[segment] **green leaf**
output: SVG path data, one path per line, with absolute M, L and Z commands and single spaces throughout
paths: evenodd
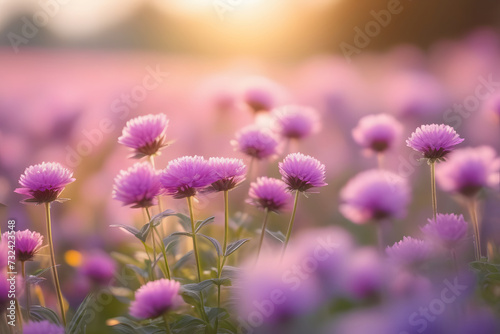
M 190 261 L 193 256 L 193 251 L 191 250 L 184 255 L 174 264 L 172 268 L 173 270 L 177 270 L 183 266 L 189 261 Z
M 205 322 L 202 320 L 193 316 L 189 315 L 181 315 L 178 320 L 177 320 L 170 324 L 171 331 L 172 330 L 177 330 L 177 329 L 185 331 L 186 333 L 190 333 L 192 329 L 194 329 L 197 327 L 205 326 Z
M 135 265 L 131 264 L 126 264 L 126 268 L 127 267 L 131 269 L 141 277 L 145 278 L 143 279 L 148 279 L 149 275 L 149 273 L 145 270 Z
M 55 312 L 48 308 L 38 305 L 32 305 L 30 308 L 30 316 L 32 320 L 39 321 L 48 320 L 53 323 L 56 324 L 60 324 L 60 321 L 58 316 Z
M 474 261 L 469 263 L 469 266 L 473 269 L 486 273 L 500 273 L 500 265 L 498 264 L 493 264 L 481 261 Z
M 210 286 L 215 284 L 212 278 L 207 280 L 202 281 L 198 283 L 196 283 L 186 284 L 182 286 L 183 289 L 189 291 L 195 292 L 199 292 L 205 289 Z
M 266 228 L 266 233 L 273 237 L 277 240 L 284 244 L 286 237 L 281 231 L 278 231 L 274 232 L 267 229 Z
M 223 278 L 227 278 L 231 280 L 233 280 L 237 278 L 241 272 L 242 270 L 239 268 L 227 265 L 225 265 L 222 270 L 221 277 Z
M 191 218 L 181 213 L 176 213 L 178 214 L 173 214 L 180 219 L 178 221 L 183 228 L 186 232 L 192 232 L 191 225 Z
M 79 306 L 70 323 L 68 324 L 67 329 L 67 334 L 80 333 L 80 329 L 81 330 L 85 328 L 87 324 L 82 322 L 84 321 L 83 320 L 87 311 L 88 306 L 93 302 L 94 298 L 94 293 L 89 293 L 85 298 L 83 301 Z
M 194 291 L 181 288 L 180 294 L 183 299 L 186 303 L 191 305 L 198 306 L 201 304 L 201 300 L 199 295 L 198 293 Z
M 244 244 L 250 240 L 251 239 L 242 239 L 231 243 L 228 246 L 225 255 L 226 257 L 230 255 L 238 249 Z
M 42 277 L 30 275 L 26 280 L 25 282 L 30 285 L 36 285 L 46 280 L 44 277 Z
M 115 227 L 120 228 L 120 229 L 133 235 L 137 238 L 143 242 L 146 242 L 146 237 L 144 237 L 144 230 L 143 232 L 144 227 L 143 227 L 140 232 L 137 228 L 131 226 L 120 224 L 116 224 L 114 225 L 110 225 L 110 227 Z M 145 224 L 148 226 L 149 226 L 149 224 Z M 147 232 L 146 235 L 147 237 Z
M 500 273 L 490 273 L 486 275 L 485 279 L 491 282 L 500 283 Z
M 168 209 L 152 217 L 151 222 L 154 222 L 155 226 L 158 226 L 164 218 L 174 215 L 175 215 L 175 211 L 171 210 L 172 209 Z
M 216 217 L 212 216 L 202 221 L 198 221 L 195 228 L 195 233 L 196 233 L 204 226 L 213 222 L 215 218 Z
M 216 250 L 218 256 L 220 256 L 222 255 L 222 251 L 221 246 L 217 240 L 216 239 L 206 235 L 199 233 L 201 234 L 197 234 L 197 235 L 202 237 L 206 239 L 211 242 Z

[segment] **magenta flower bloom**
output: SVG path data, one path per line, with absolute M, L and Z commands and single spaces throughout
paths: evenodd
M 423 240 L 415 239 L 411 237 L 404 237 L 402 240 L 396 243 L 392 246 L 388 246 L 386 249 L 386 253 L 391 261 L 399 265 L 408 267 L 417 266 L 423 263 L 430 258 L 431 254 L 431 248 L 427 241 Z
M 421 228 L 422 232 L 423 232 L 432 239 L 445 247 L 449 249 L 455 248 L 459 242 L 465 238 L 467 234 L 468 226 L 464 219 L 463 215 L 447 214 L 437 214 L 435 219 L 428 219 L 428 224 Z
M 114 260 L 104 252 L 98 252 L 87 255 L 84 259 L 79 271 L 81 274 L 97 285 L 105 286 L 111 282 L 113 278 L 116 271 L 116 264 Z
M 2 311 L 2 315 L 3 317 L 3 313 L 9 305 L 10 301 L 10 298 L 8 297 L 10 288 L 10 284 L 5 274 L 1 270 L 0 275 L 0 307 Z M 3 255 L 5 254 L 0 254 Z M 6 253 L 5 256 L 7 255 Z
M 43 237 L 40 233 L 32 231 L 27 229 L 23 231 L 16 231 L 15 238 L 16 252 L 16 256 L 19 261 L 31 261 L 36 253 L 40 250 L 43 242 Z M 3 234 L 6 235 L 7 231 Z
M 480 146 L 482 147 L 458 149 L 451 154 L 446 162 L 439 165 L 436 171 L 436 179 L 443 190 L 461 194 L 465 196 L 474 196 L 484 187 L 498 188 L 500 182 L 499 178 L 500 162 L 500 158 L 497 157 L 494 148 L 487 146 Z
M 131 303 L 129 311 L 132 316 L 139 319 L 154 319 L 176 308 L 181 304 L 182 300 L 179 294 L 180 287 L 180 283 L 174 280 L 160 279 L 161 280 L 151 281 L 139 288 L 135 294 L 135 300 Z
M 156 198 L 161 192 L 161 186 L 159 182 L 159 174 L 149 163 L 144 162 L 135 164 L 127 170 L 121 170 L 114 180 L 113 193 L 112 195 L 114 199 L 121 201 L 126 206 L 131 205 L 132 208 L 145 208 L 156 204 Z
M 235 149 L 253 158 L 260 159 L 265 159 L 277 154 L 278 145 L 279 143 L 274 134 L 269 129 L 256 127 L 257 126 L 249 126 L 240 130 L 236 135 L 236 140 L 232 140 L 231 143 Z
M 72 177 L 73 173 L 58 163 L 52 162 L 48 163 L 44 162 L 42 163 L 28 167 L 20 178 L 18 183 L 23 187 L 15 189 L 15 192 L 27 196 L 22 202 L 32 202 L 38 204 L 45 203 L 49 203 L 56 200 L 67 184 L 68 185 L 76 180 Z
M 246 171 L 247 171 L 246 167 L 241 159 L 227 158 L 209 158 L 209 164 L 215 173 L 216 181 L 212 182 L 210 187 L 212 191 L 227 191 L 233 189 L 245 180 Z
M 292 191 L 297 190 L 303 192 L 315 187 L 322 187 L 328 185 L 325 182 L 325 166 L 313 157 L 299 153 L 290 153 L 279 165 L 279 170 L 283 181 L 288 185 L 288 189 Z
M 165 138 L 169 121 L 166 115 L 162 114 L 152 115 L 140 116 L 130 120 L 126 124 L 122 132 L 122 136 L 117 139 L 119 143 L 131 148 L 134 149 L 135 153 L 134 157 L 137 158 L 158 154 L 160 149 L 168 145 Z
M 276 122 L 277 132 L 281 134 L 282 137 L 293 139 L 302 139 L 318 131 L 319 127 L 319 117 L 317 113 L 314 109 L 308 107 L 293 105 L 289 105 L 287 106 L 281 107 L 274 109 L 272 113 Z
M 45 321 L 35 322 L 31 321 L 24 325 L 23 330 L 23 334 L 63 334 L 65 333 L 65 329 L 61 326 L 50 322 L 47 320 L 43 320 Z
M 243 86 L 242 93 L 242 99 L 245 104 L 255 113 L 260 112 L 270 111 L 276 105 L 278 97 L 280 93 L 280 88 L 277 84 L 270 80 L 266 78 L 260 77 L 254 77 L 246 80 Z
M 406 142 L 407 146 L 423 154 L 425 158 L 432 162 L 439 160 L 444 160 L 447 154 L 451 152 L 454 146 L 464 141 L 464 139 L 459 137 L 459 136 L 453 128 L 447 125 L 441 124 L 440 125 L 434 124 L 423 125 L 414 132 Z
M 160 179 L 162 185 L 168 195 L 172 195 L 173 197 L 178 199 L 188 197 L 195 196 L 199 190 L 202 190 L 208 186 L 213 182 L 217 180 L 213 169 L 207 160 L 199 156 L 185 156 L 171 161 L 168 164 L 161 174 Z
M 385 114 L 381 114 L 377 115 L 369 115 L 361 118 L 357 126 L 353 129 L 352 134 L 354 139 L 358 144 L 369 152 L 371 151 L 378 152 L 383 152 L 392 148 L 400 139 L 403 129 L 402 125 L 392 116 Z
M 358 174 L 348 182 L 340 192 L 341 203 L 340 208 L 340 212 L 348 219 L 357 224 L 362 224 L 372 220 L 379 221 L 379 220 L 395 218 L 401 219 L 405 217 L 407 206 L 410 200 L 410 191 L 406 180 L 391 172 L 378 170 L 370 170 Z
M 267 177 L 259 177 L 256 181 L 251 183 L 249 191 L 249 196 L 251 198 L 246 201 L 248 203 L 257 207 L 263 210 L 267 209 L 267 210 L 278 213 L 279 212 L 287 207 L 291 199 L 291 195 L 287 190 L 286 184 L 280 180 Z

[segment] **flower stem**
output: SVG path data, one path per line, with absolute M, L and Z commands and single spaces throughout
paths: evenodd
M 21 261 L 22 276 L 25 283 L 26 303 L 26 305 L 28 320 L 30 319 L 30 306 L 31 302 L 30 285 L 26 280 L 25 261 Z
M 450 251 L 452 260 L 453 267 L 456 275 L 459 273 L 457 260 L 456 253 L 455 249 L 451 249 Z
M 166 271 L 166 276 L 168 279 L 172 279 L 171 278 L 170 270 L 168 264 L 166 251 L 165 246 L 161 237 L 156 227 L 153 223 L 152 225 L 153 233 L 156 233 L 156 234 L 160 241 L 160 246 L 164 260 Z M 147 207 L 146 210 L 149 219 L 150 219 L 150 215 L 149 210 Z M 154 241 L 154 234 L 152 236 Z
M 154 235 L 154 233 L 151 233 L 152 244 L 153 252 L 153 260 L 151 265 L 153 274 L 154 274 L 155 269 L 156 257 L 156 239 Z M 147 222 L 150 226 L 150 230 L 154 228 L 153 227 L 151 221 L 151 216 L 149 211 L 148 208 L 144 208 L 145 211 L 147 216 L 148 222 Z
M 281 260 L 283 259 L 291 234 L 295 218 L 297 206 L 298 198 L 299 194 L 299 190 L 296 190 L 295 193 L 294 204 L 291 218 L 289 224 L 287 233 L 281 256 Z
M 190 215 L 192 232 L 193 246 L 193 251 L 195 256 L 197 269 L 198 281 L 199 282 L 201 282 L 202 274 L 200 262 L 199 258 L 197 242 L 195 230 L 194 216 L 193 211 L 192 196 L 188 196 L 187 199 L 189 211 Z
M 432 202 L 433 214 L 433 218 L 436 219 L 437 213 L 437 196 L 436 191 L 435 172 L 435 162 L 431 162 L 430 164 L 431 174 L 431 184 Z
M 377 156 L 377 160 L 378 168 L 382 170 L 384 169 L 384 153 L 379 152 L 375 155 Z
M 55 259 L 55 256 L 53 244 L 51 226 L 50 203 L 45 203 L 45 208 L 47 228 L 48 241 L 49 245 L 52 271 L 56 291 L 63 324 L 66 327 L 66 316 L 65 314 L 63 298 L 60 286 Z
M 260 238 L 257 253 L 256 260 L 255 262 L 257 263 L 259 259 L 260 254 L 263 242 L 267 224 L 269 212 L 268 208 L 265 208 L 264 216 Z
M 171 334 L 172 333 L 168 322 L 167 314 L 165 313 L 163 314 L 163 318 L 165 325 L 166 333 L 169 334 Z
M 476 200 L 473 198 L 468 201 L 469 210 L 473 226 L 474 232 L 475 255 L 477 261 L 481 261 L 481 250 L 480 233 L 479 224 L 477 216 Z

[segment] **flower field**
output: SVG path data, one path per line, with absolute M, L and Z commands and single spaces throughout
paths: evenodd
M 323 334 L 500 333 L 500 47 L 496 33 L 481 29 L 458 39 L 440 42 L 425 52 L 405 44 L 383 52 L 361 54 L 348 63 L 342 56 L 322 55 L 291 63 L 248 61 L 226 62 L 145 52 L 28 50 L 13 57 L 8 50 L 0 51 L 2 81 L 0 85 L 0 227 L 0 333 L 190 333 Z

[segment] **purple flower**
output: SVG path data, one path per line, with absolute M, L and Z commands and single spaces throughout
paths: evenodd
M 406 180 L 391 172 L 378 170 L 370 170 L 358 174 L 348 182 L 340 192 L 341 201 L 340 212 L 348 219 L 357 224 L 362 224 L 372 220 L 379 220 L 395 218 L 402 219 L 406 214 L 406 208 L 410 200 L 410 194 L 409 187 Z
M 444 160 L 445 156 L 452 151 L 453 147 L 463 141 L 465 139 L 460 138 L 453 128 L 447 125 L 441 124 L 440 125 L 434 124 L 423 125 L 414 132 L 406 142 L 407 146 L 423 154 L 425 158 L 432 162 L 439 160 Z
M 47 320 L 43 320 L 45 321 L 35 322 L 31 321 L 24 325 L 23 330 L 23 334 L 63 334 L 65 333 L 65 329 L 61 326 L 50 322 Z
M 23 231 L 16 231 L 15 237 L 16 255 L 17 259 L 22 262 L 27 261 L 31 261 L 36 253 L 40 250 L 43 242 L 43 236 L 37 232 L 31 231 L 27 229 Z M 9 232 L 5 232 L 4 235 L 5 235 Z
M 79 270 L 82 275 L 86 277 L 95 284 L 103 286 L 109 284 L 113 278 L 116 270 L 116 264 L 114 260 L 109 256 L 105 253 L 101 252 L 98 252 L 87 255 L 84 259 L 83 262 Z
M 207 160 L 199 156 L 185 156 L 171 161 L 168 164 L 161 174 L 160 180 L 167 194 L 171 195 L 175 198 L 179 199 L 196 195 L 197 191 L 201 190 L 209 185 L 213 182 L 217 180 L 213 169 Z
M 162 114 L 152 115 L 140 116 L 130 120 L 126 124 L 121 135 L 118 139 L 119 143 L 131 148 L 134 149 L 136 158 L 140 158 L 146 156 L 156 155 L 160 149 L 168 145 L 165 141 L 165 136 L 169 121 L 166 115 Z
M 421 228 L 422 232 L 440 244 L 449 249 L 455 248 L 459 242 L 466 237 L 468 226 L 462 215 L 448 214 L 437 214 L 435 219 L 428 219 L 428 224 Z
M 401 136 L 403 128 L 401 124 L 392 116 L 385 114 L 381 114 L 377 115 L 369 115 L 361 118 L 356 128 L 353 129 L 352 134 L 355 141 L 362 147 L 370 151 L 379 152 L 383 152 L 393 147 L 399 140 Z
M 45 162 L 28 167 L 20 178 L 18 183 L 23 187 L 15 189 L 15 192 L 27 196 L 22 202 L 33 202 L 38 204 L 45 203 L 49 203 L 56 200 L 65 187 L 67 185 L 75 180 L 72 176 L 73 174 L 67 169 L 63 167 L 58 163 L 52 162 L 48 163 Z
M 328 185 L 325 182 L 325 166 L 313 157 L 299 153 L 291 153 L 279 164 L 279 170 L 283 180 L 288 186 L 288 190 L 297 190 L 301 192 L 305 192 L 314 187 L 322 187 Z
M 241 272 L 235 279 L 233 285 L 238 302 L 236 306 L 237 311 L 242 320 L 251 324 L 255 324 L 256 314 L 260 315 L 258 322 L 264 326 L 269 326 L 282 324 L 293 319 L 309 313 L 318 305 L 321 299 L 321 295 L 317 281 L 313 275 L 307 274 L 307 279 L 302 279 L 297 285 L 283 278 L 288 277 L 285 273 L 291 273 L 295 270 L 308 271 L 299 265 L 305 261 L 298 262 L 296 258 L 286 257 L 281 263 L 273 251 L 262 256 L 260 261 L 254 265 L 253 261 L 242 268 Z M 274 330 L 269 333 L 289 333 L 285 330 Z M 259 334 L 268 332 L 259 328 Z M 269 312 L 269 305 L 273 306 L 273 311 Z M 262 307 L 267 308 L 264 313 Z
M 215 173 L 216 181 L 212 182 L 211 187 L 212 191 L 227 191 L 233 189 L 245 180 L 246 171 L 247 171 L 246 167 L 241 159 L 227 158 L 209 158 L 209 164 Z
M 291 199 L 291 195 L 287 190 L 286 184 L 280 180 L 267 177 L 259 177 L 256 181 L 251 183 L 249 191 L 249 195 L 250 199 L 246 202 L 261 209 L 268 209 L 269 211 L 278 212 L 287 207 Z
M 272 109 L 277 102 L 278 96 L 281 92 L 280 93 L 280 88 L 277 84 L 270 80 L 266 78 L 258 77 L 250 78 L 244 83 L 242 94 L 242 99 L 245 104 L 255 113 L 263 111 L 268 111 Z
M 0 309 L 3 311 L 1 312 L 0 313 L 4 317 L 3 313 L 9 305 L 10 301 L 10 298 L 8 298 L 10 287 L 9 280 L 8 282 L 7 278 L 3 272 L 2 270 L 0 273 Z M 7 256 L 7 254 L 4 255 Z M 0 254 L 3 255 L 5 254 Z
M 265 159 L 277 154 L 278 145 L 279 143 L 274 134 L 269 129 L 253 126 L 249 126 L 240 130 L 236 135 L 236 140 L 232 140 L 231 143 L 235 149 L 251 157 L 258 159 Z
M 141 319 L 151 319 L 156 318 L 176 308 L 181 304 L 182 300 L 179 294 L 180 287 L 180 283 L 174 280 L 160 279 L 161 280 L 151 281 L 139 288 L 135 294 L 135 300 L 131 303 L 129 311 L 133 317 Z
M 293 139 L 302 139 L 319 130 L 319 118 L 317 112 L 313 109 L 308 107 L 293 105 L 289 105 L 283 107 L 277 108 L 273 110 L 273 114 L 276 124 L 277 130 L 283 137 Z
M 366 298 L 374 295 L 381 290 L 383 286 L 385 269 L 378 252 L 374 249 L 370 248 L 363 248 L 352 253 L 347 262 L 343 275 L 345 290 L 357 298 Z
M 500 162 L 500 158 L 497 157 L 494 148 L 487 146 L 459 149 L 451 153 L 448 160 L 444 163 L 440 164 L 436 170 L 436 179 L 442 189 L 446 191 L 459 193 L 465 196 L 474 196 L 484 187 L 498 188 L 500 182 L 499 178 Z
M 140 208 L 149 207 L 156 204 L 156 198 L 161 192 L 161 186 L 159 182 L 159 174 L 149 163 L 144 162 L 142 163 L 136 163 L 126 171 L 121 170 L 119 174 L 115 177 L 113 189 L 113 198 L 122 202 L 125 206 L 130 205 L 134 208 Z
M 403 240 L 396 243 L 392 246 L 388 246 L 386 249 L 386 253 L 391 261 L 399 265 L 408 267 L 417 266 L 421 264 L 431 257 L 431 248 L 429 244 L 424 240 L 415 239 L 411 237 L 404 237 Z

